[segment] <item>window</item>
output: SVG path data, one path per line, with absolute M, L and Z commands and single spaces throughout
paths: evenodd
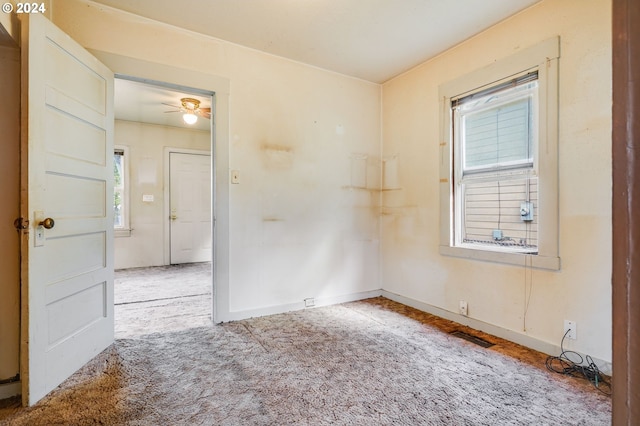
M 500 85 L 452 101 L 454 148 L 454 158 L 458 160 L 454 165 L 454 206 L 457 225 L 454 231 L 455 245 L 528 253 L 537 253 L 537 180 L 534 162 L 537 138 L 534 124 L 537 120 L 537 71 Z
M 559 269 L 557 230 L 557 62 L 559 55 L 559 41 L 556 37 L 440 87 L 442 103 L 441 184 L 441 254 L 523 265 L 527 261 L 534 266 L 551 269 Z
M 126 156 L 127 151 L 125 147 L 116 147 L 114 150 L 114 189 L 113 193 L 114 223 L 115 236 L 126 236 L 130 235 L 129 218 L 128 193 L 128 182 Z

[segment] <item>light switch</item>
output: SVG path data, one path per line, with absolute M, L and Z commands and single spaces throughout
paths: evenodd
M 240 183 L 239 170 L 232 170 L 231 173 L 231 183 L 234 184 L 238 184 Z

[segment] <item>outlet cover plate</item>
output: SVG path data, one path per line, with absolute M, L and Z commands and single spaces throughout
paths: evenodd
M 460 302 L 459 300 L 459 313 L 462 315 L 467 316 L 468 314 L 468 306 L 466 301 L 461 300 Z
M 566 337 L 573 340 L 577 339 L 577 326 L 575 321 L 565 320 L 564 323 L 564 333 L 566 333 Z M 567 334 L 568 329 L 569 331 Z

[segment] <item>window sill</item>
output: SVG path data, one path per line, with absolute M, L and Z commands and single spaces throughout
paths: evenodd
M 535 268 L 556 271 L 560 270 L 560 258 L 556 256 L 547 256 L 539 254 L 535 255 L 531 255 L 522 253 L 515 253 L 500 251 L 493 251 L 485 249 L 479 249 L 445 246 L 440 246 L 440 254 L 443 255 L 463 258 L 522 266 L 531 266 Z
M 124 237 L 130 237 L 132 229 L 114 229 L 114 236 L 115 238 Z

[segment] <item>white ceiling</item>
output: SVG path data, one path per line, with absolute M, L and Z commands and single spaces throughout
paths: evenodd
M 179 108 L 181 104 L 180 99 L 184 97 L 190 97 L 201 101 L 200 107 L 211 108 L 211 97 L 167 88 L 134 81 L 120 79 L 116 78 L 114 90 L 114 102 L 115 118 L 119 120 L 133 121 L 147 123 L 177 127 L 182 127 L 203 130 L 210 130 L 210 120 L 199 116 L 195 125 L 188 125 L 183 122 Z
M 95 2 L 145 17 L 279 56 L 376 83 L 381 83 L 431 58 L 516 13 L 541 0 L 179 0 L 91 0 Z

